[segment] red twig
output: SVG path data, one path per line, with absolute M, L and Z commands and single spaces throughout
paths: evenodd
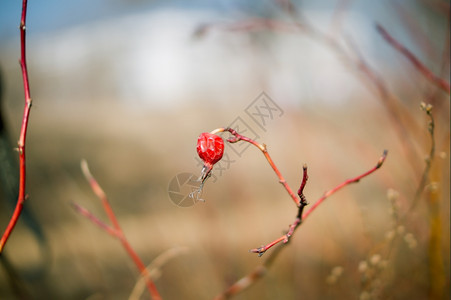
M 328 191 L 311 206 L 310 209 L 305 212 L 302 217 L 303 220 L 309 216 L 324 200 L 344 187 L 349 184 L 358 182 L 361 179 L 369 175 L 374 172 L 381 167 L 385 160 L 388 152 L 389 151 L 385 150 L 384 151 L 377 164 L 373 168 L 362 174 L 356 177 L 347 180 L 335 187 Z
M 262 246 L 258 248 L 251 249 L 250 252 L 254 253 L 258 253 L 259 256 L 261 256 L 269 249 L 281 242 L 288 243 L 290 238 L 294 233 L 294 232 L 301 223 L 302 221 L 302 216 L 304 207 L 308 204 L 305 196 L 303 192 L 307 182 L 308 178 L 307 170 L 307 166 L 305 164 L 303 167 L 303 178 L 300 187 L 298 191 L 298 195 L 300 199 L 300 202 L 297 215 L 295 221 L 289 227 L 287 233 L 270 243 L 265 246 Z
M 290 196 L 293 200 L 295 204 L 299 207 L 300 203 L 296 196 L 289 186 L 284 178 L 274 163 L 268 152 L 267 153 L 266 145 L 257 143 L 257 142 L 247 137 L 241 135 L 231 128 L 218 128 L 210 133 L 215 133 L 227 131 L 234 135 L 234 138 L 229 138 L 227 141 L 231 143 L 235 143 L 239 141 L 244 141 L 250 143 L 260 149 L 279 179 L 279 181 L 284 187 L 287 191 Z
M 256 248 L 250 250 L 250 252 L 259 254 L 259 256 L 263 255 L 267 250 L 282 242 L 287 244 L 294 232 L 304 219 L 327 198 L 345 186 L 352 183 L 357 182 L 362 178 L 369 175 L 381 167 L 386 158 L 387 153 L 386 149 L 383 153 L 376 166 L 364 173 L 354 178 L 345 181 L 339 185 L 325 193 L 305 214 L 303 213 L 304 207 L 308 204 L 305 196 L 303 192 L 308 179 L 307 168 L 306 164 L 303 167 L 303 178 L 298 192 L 299 200 L 295 195 L 285 180 L 269 155 L 266 148 L 266 145 L 260 144 L 252 139 L 241 135 L 231 128 L 217 128 L 210 133 L 214 134 L 227 131 L 234 136 L 226 140 L 230 143 L 235 143 L 240 141 L 244 141 L 250 143 L 260 149 L 278 177 L 280 182 L 284 187 L 299 209 L 295 221 L 289 227 L 287 233 L 266 245 Z
M 20 135 L 18 143 L 19 161 L 20 168 L 18 200 L 14 212 L 0 241 L 0 254 L 1 254 L 7 241 L 15 226 L 22 211 L 24 202 L 27 196 L 25 187 L 26 181 L 26 170 L 25 147 L 29 116 L 32 103 L 30 91 L 26 59 L 26 26 L 27 0 L 23 0 L 22 7 L 22 11 L 20 25 L 20 36 L 21 50 L 20 63 L 22 74 L 24 87 L 25 103 Z
M 387 42 L 407 58 L 422 75 L 431 82 L 449 94 L 450 94 L 450 84 L 443 79 L 437 76 L 422 63 L 414 54 L 387 32 L 388 31 L 379 24 L 376 24 L 376 29 Z
M 387 152 L 385 149 L 376 166 L 364 173 L 356 177 L 347 180 L 335 187 L 325 193 L 322 197 L 318 199 L 315 203 L 307 212 L 303 213 L 303 209 L 307 204 L 303 191 L 307 181 L 307 168 L 308 167 L 304 166 L 304 176 L 298 194 L 301 200 L 297 216 L 293 224 L 290 225 L 288 232 L 272 242 L 264 246 L 250 250 L 250 252 L 257 253 L 261 256 L 269 249 L 274 246 L 280 243 L 280 242 L 287 243 L 294 232 L 299 225 L 327 198 L 335 193 L 342 188 L 349 184 L 358 182 L 362 178 L 367 176 L 374 172 L 381 167 L 386 158 Z
M 387 155 L 387 150 L 385 150 L 379 160 L 375 167 L 374 167 L 360 175 L 351 179 L 345 181 L 324 194 L 315 204 L 310 210 L 303 214 L 303 208 L 308 204 L 304 195 L 304 191 L 308 178 L 306 164 L 303 168 L 303 178 L 297 195 L 300 197 L 300 203 L 297 216 L 294 223 L 289 228 L 287 233 L 265 246 L 250 250 L 252 252 L 258 253 L 260 256 L 273 246 L 281 242 L 286 244 L 296 229 L 310 213 L 314 211 L 326 198 L 332 195 L 339 190 L 349 184 L 358 182 L 361 179 L 371 174 L 381 167 L 385 160 Z M 257 267 L 251 272 L 234 283 L 213 299 L 217 300 L 227 299 L 241 292 L 249 287 L 266 274 L 266 272 L 278 256 L 280 252 L 284 247 L 275 248 L 275 251 L 270 254 L 263 264 Z
M 86 209 L 76 204 L 73 204 L 75 209 L 81 214 L 92 221 L 95 224 L 104 230 L 109 234 L 120 240 L 123 246 L 139 270 L 142 276 L 146 278 L 147 287 L 152 299 L 157 300 L 162 299 L 154 283 L 149 275 L 147 268 L 128 242 L 110 205 L 107 196 L 96 180 L 90 172 L 87 163 L 83 160 L 81 164 L 82 170 L 92 189 L 96 195 L 102 202 L 103 207 L 109 219 L 113 225 L 112 228 L 101 221 Z

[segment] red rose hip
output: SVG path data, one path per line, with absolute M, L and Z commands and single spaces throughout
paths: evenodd
M 203 186 L 207 178 L 211 176 L 211 172 L 213 165 L 219 161 L 223 157 L 224 149 L 224 143 L 223 139 L 219 136 L 214 134 L 205 132 L 200 134 L 198 138 L 197 145 L 196 149 L 199 156 L 203 161 L 204 163 L 199 180 L 201 183 L 197 190 L 192 192 L 189 196 L 195 200 L 204 201 L 200 197 L 202 193 Z
M 223 155 L 224 151 L 224 142 L 222 138 L 217 135 L 209 133 L 201 133 L 198 138 L 197 145 L 197 152 L 200 158 L 204 161 L 204 165 L 209 169 L 211 169 L 213 165 L 221 159 Z

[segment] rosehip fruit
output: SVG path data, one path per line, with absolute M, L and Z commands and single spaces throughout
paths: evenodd
M 198 138 L 197 145 L 197 152 L 200 158 L 204 161 L 204 165 L 207 169 L 211 170 L 212 166 L 216 163 L 222 158 L 224 151 L 224 142 L 222 138 L 217 135 L 209 133 L 201 133 Z
M 216 163 L 223 157 L 224 149 L 224 142 L 222 138 L 217 135 L 210 133 L 201 133 L 198 138 L 197 145 L 197 153 L 204 163 L 199 180 L 201 184 L 197 190 L 192 192 L 189 196 L 194 199 L 201 201 L 205 201 L 200 198 L 202 192 L 203 186 L 208 177 L 210 177 L 213 166 Z

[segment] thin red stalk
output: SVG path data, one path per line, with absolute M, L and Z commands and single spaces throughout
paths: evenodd
M 241 135 L 231 128 L 220 128 L 211 132 L 215 133 L 227 131 L 236 137 L 226 140 L 231 143 L 235 143 L 239 141 L 244 141 L 250 143 L 260 149 L 279 179 L 279 181 L 284 187 L 287 191 L 290 196 L 293 200 L 295 204 L 299 207 L 300 203 L 293 191 L 291 189 L 271 158 L 264 144 L 260 144 L 257 142 L 247 137 Z
M 376 24 L 376 29 L 387 42 L 407 58 L 414 66 L 424 77 L 450 95 L 450 84 L 443 79 L 437 76 L 420 61 L 414 54 L 387 32 L 388 31 L 379 24 Z
M 250 250 L 250 252 L 259 254 L 259 256 L 263 255 L 267 250 L 280 243 L 280 242 L 287 243 L 296 229 L 309 214 L 315 209 L 327 198 L 345 186 L 352 183 L 357 182 L 362 178 L 369 175 L 381 167 L 386 158 L 387 153 L 386 149 L 383 153 L 376 166 L 364 173 L 354 178 L 349 179 L 325 193 L 304 215 L 303 210 L 307 203 L 303 192 L 308 179 L 307 166 L 304 164 L 303 171 L 303 178 L 298 193 L 300 200 L 298 200 L 267 152 L 266 145 L 258 143 L 252 139 L 241 135 L 231 128 L 217 128 L 210 133 L 214 134 L 227 131 L 233 135 L 234 137 L 227 139 L 228 142 L 233 143 L 244 141 L 252 144 L 260 149 L 265 156 L 278 177 L 280 184 L 281 182 L 298 207 L 298 213 L 294 223 L 290 225 L 288 232 L 275 240 L 266 245 L 256 248 Z
M 328 197 L 332 195 L 339 190 L 349 184 L 358 182 L 361 179 L 369 175 L 381 167 L 386 158 L 387 152 L 388 151 L 384 151 L 376 166 L 364 173 L 356 177 L 347 180 L 325 193 L 304 215 L 303 213 L 303 209 L 307 204 L 303 191 L 308 177 L 307 172 L 306 166 L 304 166 L 304 177 L 298 192 L 301 202 L 298 213 L 294 223 L 290 226 L 288 232 L 275 240 L 264 246 L 257 248 L 251 249 L 250 252 L 257 253 L 261 256 L 269 249 L 281 242 L 287 243 L 294 232 L 297 228 L 308 215 L 312 212 Z
M 75 206 L 80 213 L 92 221 L 110 234 L 119 239 L 122 245 L 141 273 L 142 276 L 146 278 L 146 282 L 149 293 L 154 300 L 160 300 L 161 297 L 154 283 L 150 277 L 147 268 L 127 240 L 122 230 L 105 193 L 89 170 L 87 163 L 83 160 L 81 164 L 83 172 L 89 183 L 93 191 L 102 202 L 103 207 L 114 228 L 114 230 L 110 227 L 106 225 L 102 226 L 103 223 L 86 210 L 82 208 L 80 209 L 76 206 Z
M 379 160 L 376 166 L 364 173 L 356 177 L 347 180 L 335 187 L 328 191 L 311 206 L 302 216 L 303 220 L 309 216 L 324 200 L 338 191 L 344 187 L 349 184 L 358 182 L 362 178 L 367 176 L 374 172 L 381 167 L 385 160 L 387 155 L 387 150 L 385 150 Z
M 22 211 L 24 202 L 26 198 L 26 168 L 25 147 L 29 116 L 32 103 L 30 92 L 28 74 L 26 60 L 26 24 L 27 0 L 23 0 L 22 7 L 22 11 L 20 25 L 20 36 L 21 50 L 20 63 L 22 74 L 24 87 L 25 105 L 23 115 L 20 135 L 18 143 L 19 161 L 19 168 L 20 172 L 19 179 L 19 188 L 17 204 L 7 227 L 0 241 L 0 254 L 1 254 L 7 241 L 15 226 Z
M 227 299 L 241 292 L 249 287 L 266 274 L 266 272 L 278 256 L 280 252 L 284 247 L 279 247 L 272 252 L 262 265 L 257 267 L 251 272 L 234 283 L 223 292 L 213 299 L 217 300 Z M 298 192 L 298 194 L 301 200 L 297 216 L 295 222 L 291 225 L 287 233 L 269 244 L 256 249 L 251 250 L 251 252 L 256 252 L 261 256 L 265 251 L 281 242 L 287 243 L 294 232 L 302 223 L 303 219 L 311 213 L 314 209 L 312 209 L 305 214 L 303 214 L 303 207 L 308 204 L 303 193 L 307 180 L 308 179 L 306 166 L 304 164 L 304 174 L 302 182 Z M 381 167 L 385 160 L 388 151 L 384 151 L 376 166 L 364 173 L 352 179 L 348 180 L 332 189 L 317 201 L 315 205 L 317 206 L 323 202 L 325 198 L 331 195 L 343 187 L 353 182 L 357 182 L 364 177 L 369 175 Z
M 289 226 L 289 229 L 286 234 L 283 235 L 277 239 L 270 243 L 264 246 L 257 248 L 251 249 L 250 252 L 254 253 L 258 253 L 259 256 L 261 256 L 269 249 L 281 242 L 288 243 L 290 238 L 294 233 L 297 228 L 302 222 L 302 215 L 304 207 L 308 204 L 305 196 L 303 191 L 306 185 L 308 178 L 307 167 L 304 163 L 303 170 L 303 178 L 300 187 L 298 191 L 298 195 L 300 199 L 300 203 L 297 215 L 294 223 Z
M 302 220 L 301 219 L 297 217 L 294 223 L 289 226 L 289 228 L 288 232 L 275 240 L 266 245 L 256 248 L 249 250 L 249 252 L 256 253 L 259 255 L 257 256 L 262 256 L 265 252 L 274 246 L 282 242 L 285 244 L 288 243 L 291 237 L 294 233 L 294 232 L 302 222 Z

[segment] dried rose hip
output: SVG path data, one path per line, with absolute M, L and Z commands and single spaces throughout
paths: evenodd
M 209 133 L 201 133 L 198 138 L 197 145 L 197 152 L 199 156 L 204 162 L 204 167 L 211 171 L 212 166 L 222 158 L 224 151 L 224 142 L 222 138 L 217 135 Z

